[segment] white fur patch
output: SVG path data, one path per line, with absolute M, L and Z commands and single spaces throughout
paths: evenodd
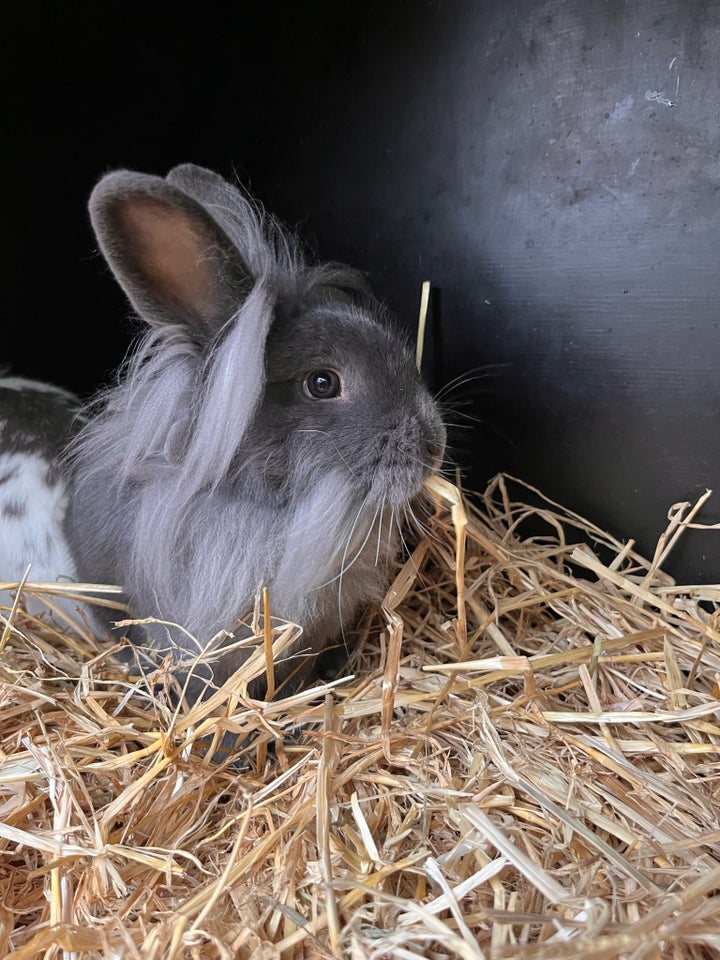
M 48 479 L 48 464 L 43 458 L 27 453 L 0 453 L 0 580 L 13 581 L 22 579 L 28 566 L 31 565 L 29 580 L 47 582 L 75 578 L 75 568 L 63 531 L 62 525 L 67 503 L 67 496 L 64 483 L 60 481 L 51 484 Z M 10 603 L 9 594 L 0 592 L 0 603 Z

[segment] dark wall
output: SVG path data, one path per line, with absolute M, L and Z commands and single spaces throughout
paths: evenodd
M 177 4 L 7 5 L 0 58 L 5 76 L 3 261 L 4 353 L 19 372 L 61 381 L 86 394 L 108 377 L 126 348 L 131 328 L 124 302 L 96 257 L 85 214 L 86 197 L 101 172 L 123 165 L 161 173 L 185 159 L 237 174 L 275 214 L 299 227 L 321 255 L 346 260 L 368 271 L 376 287 L 410 326 L 415 322 L 422 280 L 434 282 L 437 328 L 430 375 L 438 385 L 484 364 L 491 369 L 454 396 L 479 423 L 454 437 L 469 486 L 478 488 L 499 468 L 516 472 L 623 538 L 634 537 L 645 552 L 651 551 L 670 505 L 718 485 L 720 463 L 717 434 L 720 277 L 718 269 L 720 4 L 693 0 L 547 0 L 423 0 L 294 3 L 287 1 L 200 7 L 193 17 L 179 17 Z M 720 534 L 689 533 L 669 566 L 691 580 L 720 580 Z M 711 499 L 707 520 L 720 516 Z

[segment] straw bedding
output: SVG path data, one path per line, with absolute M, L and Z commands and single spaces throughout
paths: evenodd
M 652 562 L 523 485 L 499 475 L 481 497 L 462 501 L 449 484 L 435 484 L 438 507 L 428 535 L 415 540 L 380 613 L 368 620 L 361 642 L 337 679 L 270 704 L 247 699 L 246 684 L 291 643 L 297 628 L 268 618 L 268 597 L 257 602 L 257 652 L 216 697 L 190 710 L 173 707 L 167 663 L 149 675 L 137 658 L 124 665 L 84 627 L 81 615 L 61 630 L 18 609 L 5 612 L 0 677 L 0 957 L 29 958 L 360 958 L 708 958 L 720 956 L 719 687 L 718 587 L 675 586 L 661 566 L 695 509 L 677 505 Z M 229 737 L 237 738 L 237 751 L 223 753 Z

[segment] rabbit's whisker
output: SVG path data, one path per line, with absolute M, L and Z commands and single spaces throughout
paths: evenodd
M 362 542 L 349 562 L 347 562 L 348 555 L 358 523 L 364 511 L 366 505 L 369 498 L 369 493 L 364 498 L 357 512 L 347 537 L 342 557 L 338 574 L 318 585 L 317 589 L 321 589 L 330 585 L 337 581 L 341 581 L 344 575 L 357 561 L 362 553 L 370 538 L 377 515 L 377 509 Z
M 435 394 L 434 399 L 438 402 L 442 402 L 448 394 L 470 384 L 489 379 L 496 376 L 511 365 L 508 363 L 498 363 L 496 364 L 489 364 L 471 369 L 460 374 L 441 387 Z
M 375 557 L 375 566 L 378 566 L 380 557 L 383 528 L 383 523 L 385 511 L 385 505 L 386 497 L 384 494 L 376 518 L 378 520 L 377 539 L 377 543 Z
M 450 407 L 446 407 L 444 421 L 447 426 L 451 426 L 456 428 L 462 426 L 453 420 L 452 418 L 459 417 L 477 424 L 481 424 L 485 422 L 483 419 L 472 415 L 458 408 L 461 404 L 456 404 Z M 465 404 L 464 400 L 462 403 Z

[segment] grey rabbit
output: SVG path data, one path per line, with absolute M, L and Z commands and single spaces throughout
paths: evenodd
M 410 346 L 356 272 L 338 264 L 309 265 L 295 239 L 240 190 L 209 170 L 185 163 L 163 177 L 121 170 L 104 175 L 90 196 L 90 216 L 101 252 L 146 327 L 114 384 L 78 412 L 70 394 L 15 377 L 0 380 L 0 520 L 5 529 L 0 547 L 0 578 L 16 577 L 32 562 L 31 580 L 71 577 L 87 582 L 120 583 L 134 617 L 154 617 L 183 627 L 149 624 L 150 643 L 158 648 L 192 653 L 251 613 L 259 585 L 268 585 L 273 614 L 304 627 L 293 656 L 277 666 L 279 680 L 339 639 L 367 604 L 383 597 L 398 548 L 401 522 L 410 514 L 427 475 L 442 465 L 446 436 L 439 409 L 418 374 Z M 213 661 L 202 682 L 222 683 L 249 655 L 236 650 Z

